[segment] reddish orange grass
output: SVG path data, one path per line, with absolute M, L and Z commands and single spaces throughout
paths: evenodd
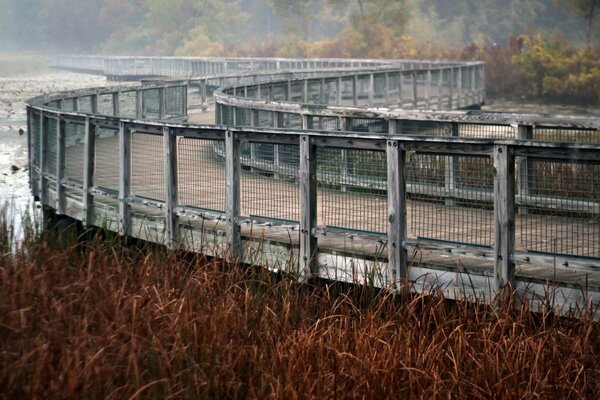
M 33 246 L 27 255 L 0 257 L 0 398 L 288 398 L 406 398 L 439 399 L 597 398 L 600 394 L 600 326 L 586 319 L 570 320 L 532 314 L 525 307 L 494 310 L 485 306 L 447 301 L 437 295 L 398 296 L 319 282 L 300 286 L 286 279 L 201 258 L 180 257 L 173 253 L 112 247 L 95 243 L 82 250 L 74 246 L 63 251 L 43 243 Z

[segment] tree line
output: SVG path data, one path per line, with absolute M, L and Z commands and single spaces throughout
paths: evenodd
M 600 0 L 413 0 L 85 0 L 0 0 L 0 51 L 30 50 L 50 52 L 101 54 L 204 56 L 355 57 L 376 58 L 477 58 L 488 62 L 488 93 L 500 96 L 522 96 L 524 92 L 531 97 L 563 96 L 566 100 L 578 102 L 597 101 L 600 95 L 599 45 L 597 23 Z

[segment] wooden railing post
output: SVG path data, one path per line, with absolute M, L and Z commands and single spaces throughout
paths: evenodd
M 131 222 L 129 201 L 131 178 L 131 131 L 128 125 L 123 122 L 119 122 L 119 164 L 120 168 L 119 181 L 119 234 L 126 236 L 130 235 Z
M 388 287 L 398 290 L 400 290 L 408 277 L 408 267 L 406 246 L 406 192 L 405 169 L 405 151 L 401 143 L 396 140 L 387 140 L 387 154 L 388 204 L 388 259 L 387 282 Z
M 65 214 L 66 204 L 66 198 L 64 189 L 65 163 L 66 139 L 66 123 L 59 113 L 56 119 L 57 140 L 56 144 L 57 148 L 56 155 L 57 153 L 56 162 L 56 210 L 57 214 L 61 215 Z
M 515 273 L 513 256 L 515 241 L 515 214 L 514 210 L 515 200 L 515 178 L 514 157 L 512 153 L 512 148 L 506 145 L 494 145 L 494 169 L 495 173 L 494 186 L 494 191 L 495 249 L 495 264 L 494 268 L 495 288 L 499 293 L 507 287 L 514 288 L 514 283 Z
M 300 135 L 300 168 L 299 173 L 300 189 L 300 239 L 299 280 L 305 280 L 313 274 L 317 272 L 318 264 L 316 258 L 317 254 L 317 241 L 316 237 L 317 217 L 316 166 L 317 168 L 316 155 L 316 148 L 309 135 Z
M 120 112 L 120 103 L 119 105 L 120 97 L 120 92 L 118 91 L 112 93 L 112 112 L 113 116 L 119 116 Z
M 372 72 L 370 75 L 369 73 L 368 92 L 368 105 L 369 107 L 373 106 L 374 102 L 374 75 Z
M 164 87 L 162 87 L 158 89 L 159 104 L 159 120 L 161 120 L 165 118 L 166 112 L 166 91 Z
M 97 114 L 98 112 L 98 94 L 95 94 L 90 96 L 91 108 L 91 113 L 93 114 Z
M 166 243 L 169 248 L 176 248 L 179 244 L 179 220 L 176 208 L 178 205 L 178 191 L 177 168 L 177 138 L 174 131 L 167 127 L 163 127 L 164 164 L 165 199 L 166 215 L 166 235 L 167 233 Z
M 85 121 L 84 142 L 84 150 L 83 193 L 83 224 L 87 227 L 92 225 L 92 217 L 93 195 L 91 190 L 94 184 L 95 158 L 95 150 L 96 126 L 90 122 L 90 118 L 86 117 Z
M 358 105 L 358 78 L 355 74 L 352 78 L 352 92 L 353 104 L 354 106 Z
M 143 89 L 140 89 L 136 90 L 136 117 L 141 120 L 144 116 L 144 91 Z
M 226 215 L 226 239 L 227 243 L 226 256 L 227 261 L 233 263 L 240 262 L 242 253 L 241 248 L 241 235 L 239 223 L 240 207 L 240 144 L 234 131 L 227 130 L 225 143 L 226 151 Z
M 339 106 L 342 104 L 342 91 L 343 85 L 342 78 L 340 77 L 337 78 L 336 89 L 336 105 Z
M 455 202 L 454 198 L 457 185 L 457 178 L 459 161 L 457 156 L 449 155 L 445 157 L 445 188 L 444 186 L 445 192 L 444 194 L 445 198 L 445 206 L 455 206 Z M 453 137 L 459 137 L 459 127 L 458 123 L 453 122 L 451 125 L 451 130 L 450 135 Z

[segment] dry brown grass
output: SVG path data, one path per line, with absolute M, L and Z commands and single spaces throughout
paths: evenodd
M 496 312 L 486 306 L 447 301 L 437 296 L 393 297 L 386 293 L 319 283 L 301 286 L 257 270 L 245 270 L 216 261 L 95 243 L 85 247 L 51 248 L 45 242 L 30 246 L 29 255 L 0 257 L 0 398 L 381 398 L 597 398 L 600 392 L 600 326 L 588 320 L 569 320 L 531 314 L 526 308 L 507 308 Z

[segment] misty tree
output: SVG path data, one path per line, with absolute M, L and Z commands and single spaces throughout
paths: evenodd
M 600 10 L 600 0 L 561 0 L 574 12 L 578 15 L 583 17 L 586 22 L 585 34 L 586 48 L 591 46 L 593 27 L 594 20 L 597 18 Z

